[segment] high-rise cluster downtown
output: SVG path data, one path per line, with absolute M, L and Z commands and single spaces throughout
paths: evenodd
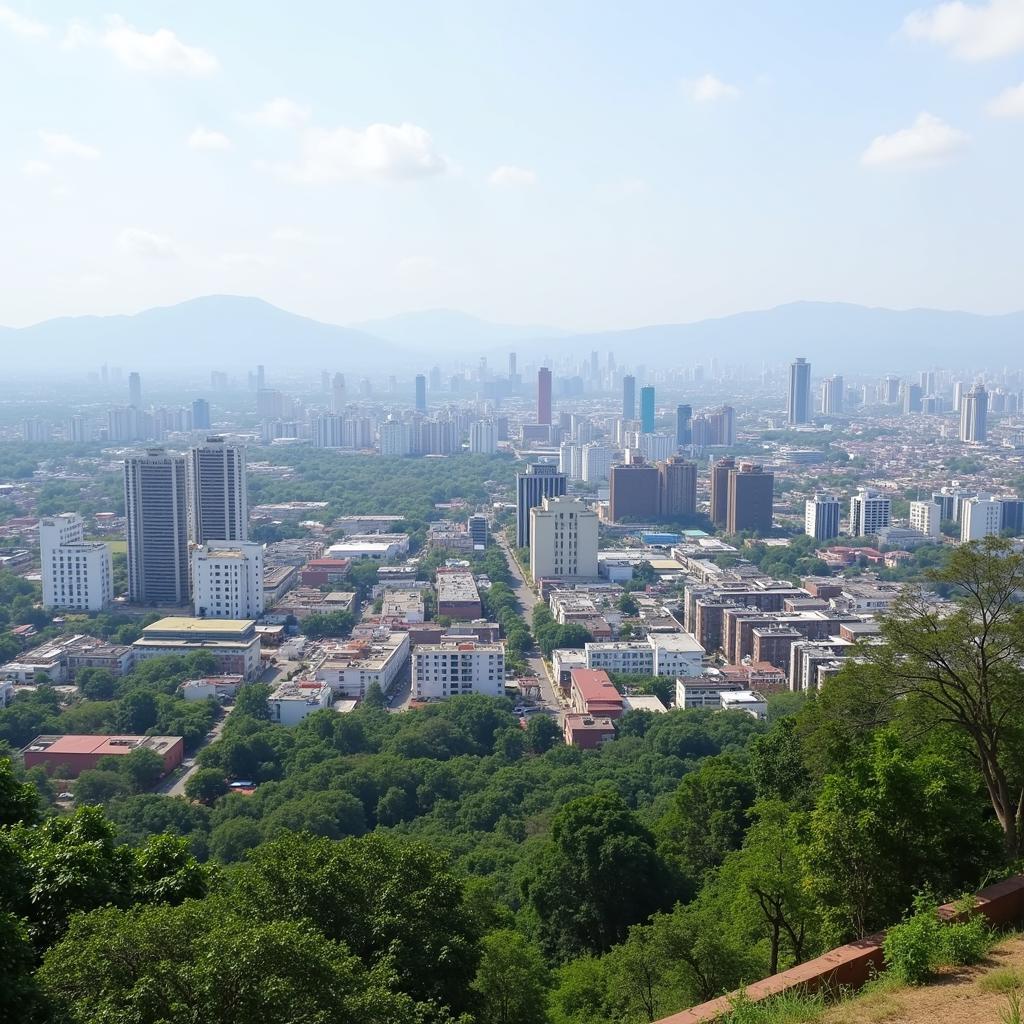
M 248 518 L 245 447 L 226 442 L 222 436 L 211 436 L 182 455 L 157 447 L 127 457 L 123 466 L 127 532 L 129 599 L 138 604 L 177 606 L 187 603 L 193 588 L 191 560 L 195 555 L 207 563 L 213 550 L 234 561 L 255 560 L 257 545 L 248 545 Z M 220 566 L 209 571 L 226 579 L 211 584 L 211 591 L 223 599 L 233 595 L 233 586 Z M 223 602 L 227 608 L 253 605 L 253 601 Z

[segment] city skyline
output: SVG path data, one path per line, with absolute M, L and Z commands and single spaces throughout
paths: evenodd
M 284 26 L 272 12 L 247 8 L 235 18 L 191 2 L 161 16 L 82 3 L 73 15 L 5 3 L 0 20 L 0 83 L 23 100 L 0 119 L 9 145 L 0 167 L 9 239 L 0 270 L 10 285 L 1 320 L 16 327 L 58 315 L 127 313 L 208 293 L 252 294 L 327 322 L 350 323 L 409 310 L 456 307 L 499 322 L 536 322 L 577 331 L 694 320 L 802 299 L 1001 312 L 1018 308 L 1015 250 L 1024 220 L 1012 169 L 1024 153 L 1018 0 L 962 4 L 911 3 L 866 3 L 844 10 L 739 3 L 697 10 L 664 3 L 645 3 L 642 18 L 626 18 L 613 5 L 503 10 L 455 2 L 440 14 L 402 3 L 388 20 L 355 6 L 313 5 L 307 17 Z M 558 269 L 558 289 L 536 289 L 539 251 Z

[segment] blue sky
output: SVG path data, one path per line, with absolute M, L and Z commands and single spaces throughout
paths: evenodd
M 341 323 L 422 308 L 452 307 L 500 321 L 595 329 L 691 320 L 805 298 L 1002 312 L 1024 306 L 1024 0 L 926 4 L 876 0 L 737 2 L 301 2 L 163 2 L 108 4 L 0 1 L 0 324 L 17 325 L 65 314 L 126 312 L 213 292 L 254 294 L 299 313 Z

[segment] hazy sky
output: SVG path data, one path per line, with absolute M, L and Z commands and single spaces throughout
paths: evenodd
M 837 299 L 900 307 L 924 305 L 992 312 L 1024 307 L 1024 0 L 918 6 L 893 0 L 630 1 L 302 2 L 221 0 L 127 3 L 0 1 L 0 324 L 19 325 L 62 314 L 127 312 L 210 292 L 254 293 L 293 311 L 339 323 L 421 308 L 449 306 L 497 320 L 590 329 L 689 320 L 798 299 Z

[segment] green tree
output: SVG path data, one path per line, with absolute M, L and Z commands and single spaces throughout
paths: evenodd
M 379 683 L 374 680 L 367 688 L 363 701 L 365 706 L 373 708 L 383 708 L 387 706 L 387 700 L 384 695 Z
M 85 668 L 78 672 L 75 680 L 81 694 L 91 700 L 107 701 L 113 699 L 117 692 L 117 682 L 112 674 L 105 669 Z
M 155 786 L 164 773 L 164 761 L 155 751 L 140 747 L 121 757 L 117 757 L 116 767 L 119 774 L 128 781 L 134 792 L 142 792 L 150 790 Z
M 31 783 L 20 782 L 14 774 L 12 761 L 8 758 L 0 758 L 0 827 L 22 823 L 31 824 L 37 821 L 40 815 L 40 803 L 38 791 Z
M 549 981 L 547 971 L 539 950 L 523 936 L 514 930 L 504 929 L 487 934 L 482 940 L 480 961 L 472 987 L 479 997 L 480 1009 L 478 1016 L 480 1024 L 544 1024 L 546 1019 L 545 1004 Z
M 562 740 L 562 734 L 555 719 L 551 718 L 546 714 L 534 714 L 528 719 L 525 732 L 527 750 L 534 754 L 543 754 Z
M 30 1024 L 35 1021 L 43 1022 L 46 1018 L 40 993 L 34 976 L 35 956 L 24 924 L 15 916 L 0 910 L 0 962 L 3 966 L 3 982 L 0 986 L 0 1020 Z
M 209 806 L 227 792 L 229 787 L 222 771 L 215 768 L 200 768 L 193 772 L 186 782 L 185 787 L 186 796 Z
M 272 688 L 264 684 L 253 683 L 241 687 L 237 695 L 233 715 L 243 715 L 261 721 L 269 721 L 271 716 L 268 701 Z

